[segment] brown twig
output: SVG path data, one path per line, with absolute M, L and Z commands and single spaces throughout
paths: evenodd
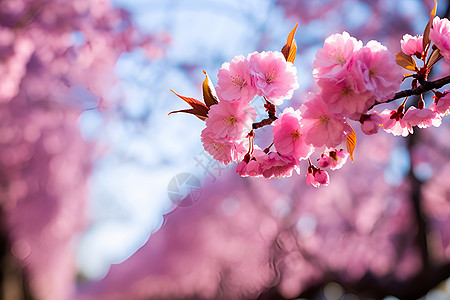
M 445 85 L 450 83 L 450 75 L 434 81 L 422 81 L 420 86 L 419 87 L 407 90 L 400 91 L 396 93 L 394 97 L 385 102 L 375 102 L 369 109 L 369 110 L 373 108 L 374 106 L 385 103 L 388 103 L 398 99 L 414 95 L 420 95 L 426 92 L 434 89 L 438 89 L 444 86 Z
M 264 119 L 259 122 L 253 123 L 252 126 L 253 129 L 257 129 L 271 124 L 278 118 L 275 116 L 271 116 L 271 117 Z
M 267 100 L 264 96 L 265 103 L 264 105 L 265 109 L 268 114 L 268 118 L 261 120 L 263 121 L 253 123 L 252 126 L 253 129 L 256 129 L 273 124 L 271 123 L 277 119 L 276 115 L 276 106 L 268 101 Z

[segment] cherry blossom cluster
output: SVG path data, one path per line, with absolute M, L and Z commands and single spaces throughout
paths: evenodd
M 306 145 L 299 131 L 300 127 L 300 118 L 293 110 L 282 114 L 279 119 L 274 122 L 274 143 L 277 148 L 277 152 L 261 151 L 253 145 L 254 133 L 252 127 L 256 117 L 256 110 L 250 106 L 251 102 L 256 95 L 266 98 L 268 108 L 283 104 L 284 99 L 291 98 L 294 90 L 298 88 L 296 69 L 292 63 L 287 61 L 281 52 L 254 52 L 247 57 L 237 56 L 229 63 L 224 63 L 218 74 L 218 81 L 217 94 L 220 101 L 209 110 L 205 128 L 202 133 L 202 141 L 205 148 L 214 158 L 225 164 L 233 161 L 242 160 L 237 171 L 243 176 L 248 176 L 248 171 L 254 176 L 262 176 L 269 178 L 276 176 L 290 176 L 300 160 L 309 157 L 312 150 L 310 146 Z M 288 136 L 296 139 L 299 143 L 279 145 L 285 138 L 286 132 L 283 127 L 290 126 L 295 133 L 289 132 Z M 247 165 L 251 159 L 253 162 L 247 171 Z M 252 164 L 256 169 L 251 169 Z
M 294 65 L 296 46 L 293 36 L 297 26 L 293 30 L 281 52 L 254 52 L 245 57 L 241 55 L 234 57 L 231 62 L 224 63 L 218 73 L 217 89 L 213 87 L 207 75 L 203 87 L 203 94 L 206 105 L 192 98 L 180 97 L 191 105 L 193 109 L 179 111 L 193 114 L 206 122 L 206 128 L 202 131 L 201 138 L 205 150 L 221 163 L 226 164 L 237 162 L 236 172 L 241 176 L 262 177 L 266 178 L 291 176 L 294 170 L 300 174 L 300 161 L 308 160 L 306 183 L 316 187 L 329 184 L 329 175 L 325 169 L 335 170 L 341 168 L 350 156 L 352 162 L 356 141 L 356 134 L 348 122 L 355 121 L 360 122 L 362 132 L 367 135 L 376 134 L 380 127 L 391 134 L 406 136 L 413 131 L 414 126 L 421 128 L 440 125 L 442 117 L 450 112 L 450 93 L 435 91 L 438 87 L 426 80 L 431 68 L 443 57 L 450 63 L 450 21 L 434 16 L 435 8 L 423 35 L 417 36 L 405 35 L 400 43 L 402 50 L 395 55 L 377 41 L 369 41 L 366 45 L 346 32 L 330 35 L 324 42 L 324 46 L 316 52 L 313 75 L 317 86 L 316 92 L 308 94 L 308 98 L 298 110 L 288 106 L 276 117 L 276 106 L 292 98 L 294 90 L 298 88 L 296 69 Z M 262 149 L 254 143 L 255 131 L 263 126 L 272 126 L 273 142 Z M 377 105 L 390 102 L 401 98 L 405 98 L 397 109 L 378 113 L 372 109 Z M 268 117 L 256 123 L 256 110 L 251 106 L 254 101 L 264 101 Z M 431 89 L 434 93 L 434 102 L 427 108 L 421 94 Z M 405 96 L 398 91 L 403 81 L 412 77 L 411 88 Z M 419 102 L 406 105 L 407 97 L 414 94 L 420 95 Z M 316 166 L 312 164 L 311 157 L 312 153 L 320 153 Z M 422 67 L 417 66 L 415 58 L 424 63 Z M 414 73 L 406 74 L 405 69 Z
M 371 134 L 376 133 L 378 128 L 377 124 L 381 124 L 382 128 L 387 132 L 397 135 L 406 136 L 413 133 L 413 127 L 424 128 L 432 126 L 439 127 L 442 122 L 442 117 L 448 114 L 450 110 L 450 96 L 447 91 L 441 92 L 433 90 L 434 96 L 434 101 L 427 108 L 421 94 L 416 107 L 412 105 L 407 110 L 405 105 L 407 99 L 395 110 L 384 110 L 380 114 L 375 111 L 372 114 L 363 116 L 361 120 L 363 131 L 367 134 Z M 425 42 L 423 35 L 412 36 L 408 34 L 404 35 L 401 41 L 401 51 L 397 55 L 408 60 L 410 64 L 404 65 L 405 69 L 414 71 L 416 73 L 404 76 L 414 78 L 411 84 L 411 88 L 417 88 L 418 82 L 422 84 L 427 78 L 427 76 L 434 64 L 443 57 L 448 64 L 450 60 L 450 22 L 447 18 L 441 19 L 436 16 L 430 22 L 429 32 L 425 32 L 428 36 Z M 423 67 L 416 66 L 416 59 L 423 62 Z M 427 55 L 430 49 L 432 49 L 431 56 Z M 431 42 L 434 44 L 430 48 Z

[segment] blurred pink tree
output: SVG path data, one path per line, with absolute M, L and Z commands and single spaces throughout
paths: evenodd
M 108 0 L 77 0 L 73 1 L 47 0 L 0 0 L 0 71 L 2 78 L 0 85 L 0 186 L 1 254 L 0 299 L 68 299 L 74 292 L 75 283 L 74 242 L 84 225 L 87 190 L 86 183 L 94 158 L 93 147 L 81 137 L 78 121 L 80 114 L 87 109 L 104 109 L 111 98 L 111 89 L 115 81 L 114 69 L 117 60 L 121 54 L 140 46 L 148 48 L 153 42 L 151 37 L 138 32 L 132 24 L 128 13 L 121 9 L 113 8 Z

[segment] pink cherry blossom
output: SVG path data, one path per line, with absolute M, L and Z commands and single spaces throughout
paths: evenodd
M 405 137 L 409 134 L 413 134 L 413 129 L 410 123 L 403 120 L 403 114 L 399 114 L 396 110 L 391 111 L 391 110 L 386 109 L 379 115 L 382 119 L 382 126 L 385 131 L 391 133 L 396 136 L 401 135 Z
M 313 72 L 314 77 L 318 78 L 323 77 L 333 77 L 343 69 L 356 51 L 362 47 L 362 42 L 350 36 L 346 31 L 341 34 L 334 34 L 330 36 L 325 40 L 323 48 L 318 50 L 313 64 L 315 68 Z
M 246 167 L 248 163 L 244 160 L 240 162 L 239 162 L 236 167 L 236 174 L 237 172 L 240 176 L 244 176 L 246 174 L 245 171 Z
M 368 135 L 372 135 L 378 133 L 379 128 L 382 122 L 382 119 L 378 112 L 373 112 L 372 114 L 368 115 L 363 115 L 361 118 L 360 122 L 362 122 L 361 124 L 361 128 L 364 134 Z
M 256 177 L 262 177 L 262 172 L 261 165 L 257 162 L 255 158 L 252 158 L 248 163 L 244 161 L 242 161 L 237 165 L 236 169 L 236 173 L 243 177 L 249 177 L 247 176 Z
M 253 159 L 251 160 L 250 160 L 246 167 L 246 172 L 248 175 L 249 176 L 256 177 L 260 177 L 261 175 L 261 168 L 260 164 L 255 160 L 257 159 Z
M 401 47 L 403 52 L 408 55 L 414 55 L 417 53 L 421 54 L 424 52 L 423 45 L 423 35 L 416 36 L 412 36 L 408 34 L 405 34 L 402 39 L 401 42 Z
M 394 55 L 388 51 L 386 47 L 376 41 L 371 41 L 357 52 L 349 63 L 349 71 L 353 73 L 353 77 L 356 81 L 356 90 L 361 93 L 365 91 L 371 91 L 378 102 L 384 102 L 393 97 L 400 87 L 403 77 L 402 71 L 401 67 L 396 64 Z
M 312 99 L 304 104 L 304 111 L 302 115 L 302 130 L 305 137 L 305 141 L 307 144 L 311 144 L 316 147 L 320 147 L 324 145 L 330 147 L 336 147 L 344 141 L 347 135 L 351 133 L 351 128 L 346 123 L 344 118 L 337 116 L 329 111 L 328 105 L 323 101 L 321 95 L 315 94 Z
M 258 91 L 258 95 L 263 96 L 270 102 L 275 105 L 280 105 L 283 103 L 283 99 L 289 99 L 293 96 L 293 91 L 299 87 L 297 80 L 297 71 L 294 65 L 286 60 L 281 52 L 255 52 L 249 55 L 250 71 L 253 76 L 254 84 Z
M 435 97 L 435 101 L 431 104 L 429 108 L 437 113 L 441 116 L 442 116 L 446 115 L 450 113 L 450 95 L 449 91 L 446 90 L 442 95 L 443 96 L 439 98 Z
M 301 127 L 301 114 L 299 110 L 295 110 L 288 106 L 273 124 L 274 145 L 278 153 L 282 155 L 292 156 L 297 160 L 305 159 L 309 157 L 313 151 L 313 147 L 305 143 Z
M 334 149 L 332 149 L 322 153 L 321 157 L 318 160 L 318 165 L 322 168 L 330 167 L 331 171 L 332 170 L 340 169 L 346 162 L 349 155 L 350 154 L 346 151 L 342 149 L 338 150 Z
M 317 188 L 318 187 L 322 185 L 327 186 L 329 185 L 329 176 L 327 172 L 323 170 L 317 168 L 313 166 L 310 166 L 308 172 L 306 176 L 306 184 L 308 185 L 312 185 Z
M 322 168 L 326 168 L 330 166 L 332 161 L 332 158 L 330 156 L 326 155 L 323 153 L 321 157 L 317 160 L 318 165 Z
M 320 78 L 317 82 L 321 89 L 322 98 L 329 106 L 329 110 L 334 113 L 355 120 L 359 120 L 362 114 L 367 112 L 368 108 L 375 103 L 375 99 L 373 97 L 373 92 L 368 90 L 362 91 L 358 91 L 356 84 L 357 80 L 353 77 L 352 73 L 347 72 L 346 70 L 343 70 L 333 78 Z
M 299 173 L 299 169 L 297 165 L 297 160 L 293 157 L 282 155 L 276 152 L 270 152 L 268 155 L 263 152 L 255 156 L 256 160 L 261 166 L 261 173 L 265 178 L 282 177 L 290 177 L 295 169 L 297 173 Z
M 436 127 L 440 126 L 442 122 L 441 117 L 434 111 L 428 108 L 418 109 L 414 107 L 410 107 L 406 112 L 403 118 L 404 121 L 409 123 L 412 126 L 417 126 L 420 128 L 426 128 L 432 125 Z
M 256 117 L 256 110 L 252 107 L 244 105 L 238 102 L 220 101 L 219 103 L 210 107 L 206 121 L 206 127 L 210 129 L 210 133 L 216 140 L 219 139 L 238 140 L 244 138 L 252 129 L 252 124 Z
M 262 177 L 262 171 L 261 162 L 267 157 L 267 153 L 262 150 L 255 144 L 251 155 L 247 154 L 250 157 L 244 157 L 244 160 L 237 165 L 236 169 L 236 173 L 239 173 L 240 176 L 245 177 L 249 176 L 254 177 Z
M 433 20 L 433 24 L 429 34 L 430 39 L 440 51 L 441 54 L 448 63 L 450 63 L 450 21 L 446 18 L 440 19 L 437 15 Z
M 252 76 L 250 72 L 248 60 L 242 55 L 234 57 L 231 63 L 224 63 L 218 73 L 218 86 L 216 90 L 218 95 L 221 100 L 234 100 L 249 103 L 256 95 L 257 91 L 252 82 Z
M 203 144 L 204 148 L 213 158 L 221 163 L 226 165 L 232 162 L 236 161 L 241 158 L 246 151 L 243 145 L 242 141 L 238 142 L 217 138 L 211 130 L 207 126 L 202 132 L 201 136 L 201 140 Z

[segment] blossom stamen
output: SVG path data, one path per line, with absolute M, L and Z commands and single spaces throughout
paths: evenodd
M 294 141 L 298 140 L 299 138 L 300 140 L 301 135 L 298 130 L 294 130 L 296 131 L 291 132 L 291 135 Z
M 244 82 L 243 78 L 237 75 L 233 75 L 232 77 L 231 75 L 231 81 L 233 85 L 241 88 L 243 87 L 245 82 Z
M 275 80 L 276 78 L 276 74 L 275 70 L 271 68 L 266 74 L 266 82 L 269 84 Z

